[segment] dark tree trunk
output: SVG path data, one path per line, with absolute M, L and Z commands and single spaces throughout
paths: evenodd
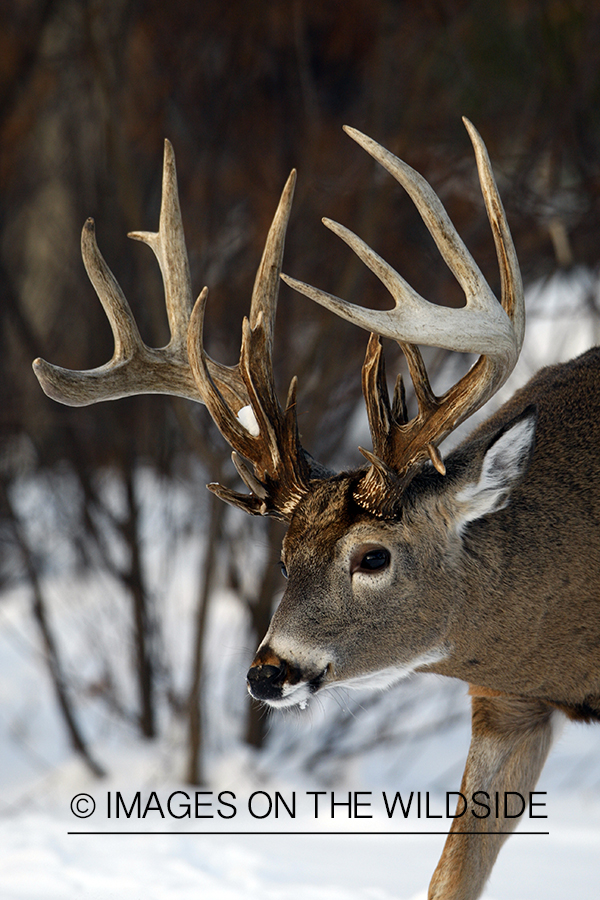
M 133 469 L 129 466 L 124 476 L 125 480 L 128 508 L 127 518 L 122 526 L 122 533 L 127 543 L 130 554 L 129 570 L 124 576 L 124 581 L 131 595 L 133 607 L 135 655 L 135 667 L 138 686 L 139 710 L 139 726 L 143 735 L 150 739 L 156 736 L 154 693 L 154 667 L 151 642 L 152 636 L 152 624 L 141 559 L 139 535 L 139 510 L 135 490 Z
M 205 774 L 203 762 L 204 743 L 202 697 L 202 674 L 204 659 L 205 639 L 207 616 L 217 562 L 218 549 L 221 543 L 222 527 L 226 505 L 211 493 L 209 519 L 209 529 L 196 615 L 191 681 L 188 702 L 188 758 L 186 778 L 190 784 L 201 785 L 205 783 Z

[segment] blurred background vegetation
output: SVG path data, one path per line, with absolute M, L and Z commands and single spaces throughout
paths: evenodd
M 460 306 L 463 297 L 406 197 L 341 130 L 346 123 L 361 129 L 421 171 L 431 181 L 494 289 L 499 285 L 494 249 L 461 116 L 470 117 L 487 143 L 527 283 L 557 269 L 598 268 L 600 209 L 600 7 L 595 0 L 248 0 L 169 0 L 4 0 L 0 7 L 0 511 L 1 590 L 26 582 L 46 661 L 72 746 L 97 766 L 78 720 L 78 705 L 92 692 L 128 718 L 146 739 L 159 734 L 165 705 L 185 724 L 189 739 L 185 776 L 202 782 L 205 630 L 210 599 L 218 588 L 232 589 L 246 610 L 248 655 L 266 627 L 279 585 L 277 563 L 281 533 L 276 523 L 230 519 L 231 512 L 201 495 L 203 481 L 234 479 L 227 450 L 201 406 L 161 397 L 140 397 L 83 409 L 63 408 L 44 397 L 30 369 L 36 355 L 70 368 L 91 368 L 112 356 L 111 333 L 82 266 L 78 232 L 88 215 L 96 219 L 99 246 L 127 295 L 146 342 L 157 347 L 169 340 L 158 268 L 149 251 L 124 237 L 129 230 L 157 228 L 163 138 L 174 143 L 194 291 L 210 286 L 205 343 L 210 356 L 232 365 L 238 356 L 241 317 L 247 312 L 255 270 L 278 195 L 292 166 L 300 172 L 283 268 L 290 274 L 364 305 L 386 306 L 385 291 L 319 222 L 324 214 L 352 227 L 431 301 Z M 19 485 L 34 474 L 47 473 L 59 507 L 68 475 L 72 499 L 66 517 L 74 571 L 102 567 L 120 582 L 129 613 L 130 666 L 137 690 L 127 703 L 119 696 L 109 667 L 79 679 L 68 672 L 44 579 L 52 569 L 52 551 L 35 537 L 19 502 Z M 303 443 L 319 460 L 341 464 L 359 462 L 346 428 L 360 400 L 360 367 L 367 336 L 283 288 L 276 337 L 276 374 L 282 390 L 294 373 L 300 378 L 299 411 Z M 184 529 L 197 529 L 203 556 L 198 567 L 185 677 L 177 680 L 145 547 L 142 465 L 167 484 L 189 485 L 200 499 L 187 520 L 174 521 L 171 541 Z M 260 747 L 267 721 L 248 705 L 245 740 Z M 253 564 L 258 575 L 247 584 L 243 543 L 258 547 Z M 116 509 L 102 489 L 106 472 L 121 486 Z M 401 363 L 390 345 L 391 368 Z

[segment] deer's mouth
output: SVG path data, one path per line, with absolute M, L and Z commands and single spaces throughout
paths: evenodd
M 272 658 L 267 662 L 255 661 L 249 670 L 247 676 L 247 684 L 249 693 L 256 699 L 281 708 L 298 705 L 302 707 L 307 703 L 311 696 L 324 685 L 331 663 L 326 666 L 314 676 L 310 677 L 298 667 L 283 660 Z

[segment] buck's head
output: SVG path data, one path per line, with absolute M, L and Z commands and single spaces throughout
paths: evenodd
M 443 557 L 451 554 L 450 541 L 445 540 L 443 524 L 426 527 L 426 505 L 419 504 L 417 511 L 400 502 L 394 518 L 384 519 L 359 505 L 355 496 L 364 472 L 315 481 L 294 512 L 282 547 L 282 568 L 287 581 L 285 592 L 248 674 L 249 688 L 254 697 L 282 707 L 306 701 L 315 691 L 337 684 L 386 686 L 426 661 L 432 662 L 444 654 L 443 646 L 447 611 L 443 598 L 452 595 L 439 584 L 439 601 L 424 602 L 427 585 L 420 576 L 424 570 L 432 576 L 443 572 Z
M 463 533 L 468 524 L 503 509 L 526 470 L 532 452 L 535 427 L 535 410 L 529 407 L 507 426 L 499 426 L 479 441 L 471 442 L 448 459 L 448 473 L 443 475 L 427 465 L 407 487 L 381 486 L 381 506 L 377 510 L 377 493 L 370 491 L 370 509 L 362 505 L 361 489 L 369 473 L 362 471 L 313 481 L 292 514 L 282 549 L 282 569 L 287 581 L 286 590 L 247 676 L 251 695 L 278 707 L 304 703 L 319 690 L 336 685 L 352 687 L 385 687 L 418 669 L 434 666 L 452 654 L 452 623 L 462 612 L 464 588 Z
M 295 173 L 288 179 L 271 227 L 255 283 L 249 319 L 244 321 L 240 359 L 234 368 L 223 366 L 206 357 L 202 343 L 206 288 L 193 305 L 171 146 L 166 144 L 159 232 L 131 235 L 149 244 L 158 258 L 164 281 L 171 340 L 165 349 L 150 348 L 143 344 L 124 295 L 97 249 L 91 219 L 83 229 L 83 260 L 107 313 L 115 338 L 115 354 L 106 366 L 86 372 L 69 372 L 39 360 L 33 365 L 45 391 L 54 398 L 75 406 L 137 393 L 171 393 L 203 402 L 234 451 L 233 460 L 250 493 L 239 493 L 219 485 L 208 486 L 223 499 L 255 515 L 274 515 L 289 524 L 281 556 L 289 584 L 247 677 L 252 695 L 275 705 L 302 703 L 314 692 L 333 683 L 389 683 L 416 668 L 434 665 L 448 653 L 447 632 L 460 587 L 452 575 L 464 524 L 500 508 L 528 458 L 534 436 L 531 415 L 488 439 L 448 473 L 438 448 L 447 435 L 478 408 L 503 384 L 518 358 L 524 331 L 523 293 L 517 260 L 485 147 L 475 129 L 467 122 L 501 270 L 502 296 L 499 304 L 428 183 L 415 171 L 367 137 L 351 129 L 346 131 L 406 188 L 467 298 L 464 309 L 447 309 L 428 303 L 354 234 L 327 219 L 326 224 L 347 243 L 388 288 L 396 304 L 392 310 L 379 312 L 363 309 L 282 275 L 289 285 L 371 332 L 363 370 L 363 386 L 373 445 L 365 469 L 339 475 L 325 471 L 300 445 L 295 411 L 296 379 L 292 380 L 284 408 L 278 402 L 273 381 L 271 350 L 286 227 L 291 207 Z M 441 398 L 433 395 L 417 343 L 481 355 L 471 370 Z M 397 340 L 406 358 L 419 406 L 418 415 L 409 420 L 400 378 L 390 404 L 379 335 Z

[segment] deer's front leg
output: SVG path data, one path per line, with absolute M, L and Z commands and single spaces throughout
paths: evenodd
M 507 836 L 504 832 L 513 830 L 520 819 L 509 817 L 519 812 L 520 807 L 511 810 L 509 797 L 508 819 L 504 817 L 504 792 L 515 791 L 526 797 L 534 788 L 552 743 L 552 709 L 540 701 L 486 695 L 484 690 L 472 688 L 472 739 L 460 791 L 469 800 L 469 811 L 460 818 L 454 819 L 442 856 L 434 873 L 429 889 L 428 900 L 476 900 L 480 895 L 490 874 L 499 851 Z M 478 818 L 470 812 L 472 795 L 478 791 L 486 791 L 492 798 L 497 791 L 501 794 L 500 816 L 496 819 L 495 810 L 486 818 Z M 463 802 L 459 797 L 459 808 L 463 807 Z M 460 834 L 469 831 L 475 834 Z

